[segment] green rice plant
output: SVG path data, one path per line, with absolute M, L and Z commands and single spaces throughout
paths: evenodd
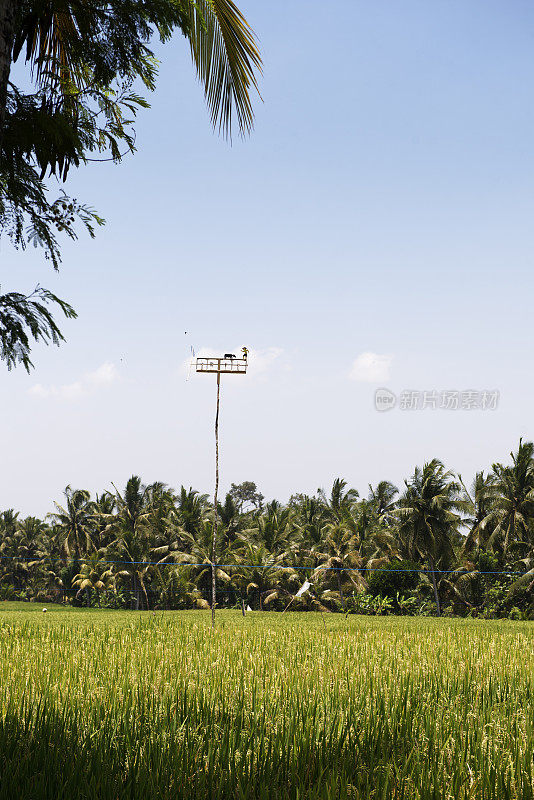
M 211 631 L 209 612 L 141 612 L 48 609 L 47 615 L 2 604 L 0 611 L 0 799 L 63 800 L 142 800 L 220 798 L 271 800 L 387 799 L 404 800 L 532 800 L 534 796 L 534 627 L 526 622 L 301 614 L 219 612 L 216 630 Z

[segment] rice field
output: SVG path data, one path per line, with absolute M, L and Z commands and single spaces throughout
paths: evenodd
M 533 751 L 534 625 L 527 623 L 330 615 L 294 614 L 219 612 L 216 631 L 210 631 L 210 612 L 93 612 L 51 609 L 45 615 L 34 605 L 31 611 L 0 603 L 0 798 L 37 800 L 210 798 L 311 799 L 315 798 L 498 799 L 534 797 Z

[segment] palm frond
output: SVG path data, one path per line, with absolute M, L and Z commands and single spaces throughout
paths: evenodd
M 232 119 L 235 112 L 241 136 L 247 133 L 252 129 L 254 116 L 251 99 L 251 89 L 259 94 L 256 71 L 261 72 L 261 59 L 254 35 L 246 20 L 232 0 L 197 0 L 190 5 L 191 29 L 189 33 L 192 57 L 204 89 L 213 125 L 226 135 L 231 135 Z
M 509 588 L 508 593 L 508 597 L 513 596 L 515 592 L 522 588 L 527 587 L 530 591 L 534 585 L 534 568 L 531 568 L 529 571 L 522 575 L 516 580 L 512 584 Z

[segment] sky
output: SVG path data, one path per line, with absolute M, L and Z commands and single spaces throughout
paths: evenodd
M 223 377 L 221 391 L 221 487 L 251 479 L 268 499 L 327 488 L 338 475 L 365 496 L 369 485 L 388 478 L 400 487 L 416 466 L 436 456 L 470 483 L 476 471 L 507 460 L 521 437 L 532 439 L 533 351 L 532 327 L 534 179 L 534 7 L 526 0 L 403 0 L 319 2 L 238 0 L 258 36 L 264 64 L 253 135 L 230 143 L 214 134 L 184 38 L 155 48 L 161 63 L 158 86 L 137 122 L 137 153 L 120 164 L 91 164 L 69 177 L 69 193 L 96 208 L 107 221 L 93 242 L 82 233 L 78 242 L 64 244 L 62 270 L 56 275 L 39 250 L 17 252 L 0 239 L 0 281 L 3 291 L 29 291 L 38 282 L 72 303 L 80 317 L 61 326 L 68 341 L 59 348 L 38 346 L 33 350 L 34 372 L 0 370 L 3 427 L 0 475 L 0 507 L 38 516 L 50 512 L 67 484 L 96 492 L 123 486 L 130 476 L 213 492 L 215 379 L 188 369 L 191 351 L 218 354 L 251 350 L 249 375 Z M 380 412 L 374 403 L 377 389 L 393 393 L 396 406 Z

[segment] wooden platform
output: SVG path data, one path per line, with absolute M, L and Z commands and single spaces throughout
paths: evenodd
M 239 358 L 231 359 L 210 357 L 206 358 L 196 358 L 196 373 L 245 374 L 246 374 L 248 364 L 246 359 Z

